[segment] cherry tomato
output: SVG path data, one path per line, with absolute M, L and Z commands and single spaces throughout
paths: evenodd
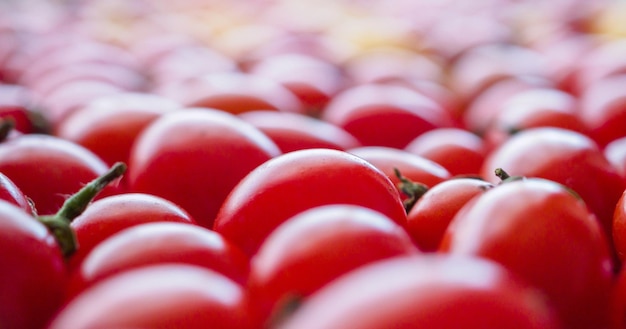
M 111 235 L 96 245 L 74 272 L 68 289 L 70 295 L 75 295 L 90 286 L 108 277 L 131 269 L 154 264 L 171 263 L 181 263 L 202 266 L 216 271 L 240 284 L 245 284 L 248 276 L 248 258 L 236 247 L 215 232 L 198 226 L 182 222 L 147 222 L 142 224 L 138 224 Z
M 255 328 L 249 323 L 245 290 L 241 286 L 223 275 L 209 269 L 187 264 L 163 264 L 143 267 L 121 273 L 100 282 L 70 301 L 54 318 L 48 328 L 57 329 L 73 328 L 78 329 L 99 328 L 208 328 L 240 329 Z
M 0 255 L 0 262 L 2 266 L 0 273 L 0 322 L 4 328 L 14 328 L 36 329 L 43 328 L 61 305 L 67 280 L 67 274 L 64 260 L 61 251 L 54 238 L 45 226 L 37 221 L 34 217 L 16 206 L 0 199 L 0 247 L 3 252 Z
M 364 206 L 382 213 L 403 227 L 406 223 L 406 215 L 397 189 L 385 174 L 368 162 L 347 152 L 330 149 L 307 149 L 286 153 L 276 157 L 257 167 L 241 180 L 233 189 L 222 205 L 216 218 L 213 229 L 237 245 L 249 256 L 255 254 L 264 240 L 277 226 L 298 213 L 315 206 L 340 203 Z
M 597 328 L 606 325 L 608 302 L 613 275 L 613 269 L 608 240 L 598 221 L 582 200 L 561 184 L 541 178 L 529 178 L 518 180 L 508 181 L 471 200 L 454 217 L 443 238 L 440 250 L 456 255 L 472 255 L 491 259 L 501 264 L 541 290 L 553 305 L 568 328 Z
M 67 197 L 77 191 L 84 185 L 107 171 L 108 167 L 102 160 L 89 150 L 77 144 L 54 136 L 33 134 L 27 134 L 0 143 L 0 171 L 12 180 L 26 196 L 33 200 L 35 207 L 40 215 L 49 215 L 57 212 Z M 113 184 L 105 189 L 99 197 L 115 194 L 119 192 L 119 188 Z
M 0 199 L 6 201 L 15 205 L 30 214 L 34 214 L 34 210 L 28 199 L 14 182 L 5 175 L 0 172 Z
M 478 175 L 483 162 L 487 154 L 488 149 L 484 140 L 479 136 L 469 131 L 459 128 L 438 128 L 427 132 L 413 139 L 404 149 L 406 151 L 428 159 L 444 167 L 452 176 L 465 175 Z
M 398 85 L 373 84 L 363 84 L 346 89 L 334 97 L 323 111 L 321 118 L 341 127 L 356 137 L 364 146 L 383 146 L 399 148 L 403 148 L 414 138 L 427 131 L 441 127 L 453 126 L 453 122 L 451 114 L 434 101 L 410 88 Z
M 626 187 L 622 179 L 601 152 L 594 141 L 585 135 L 566 129 L 551 127 L 541 127 L 524 130 L 513 136 L 498 148 L 489 154 L 485 161 L 481 170 L 481 175 L 486 179 L 495 183 L 499 180 L 493 173 L 496 168 L 502 168 L 511 175 L 545 178 L 558 182 L 572 189 L 579 194 L 601 223 L 607 237 L 612 236 L 611 230 L 615 205 Z
M 248 286 L 255 309 L 259 311 L 264 322 L 277 321 L 288 304 L 306 298 L 325 285 L 341 275 L 360 266 L 382 259 L 420 252 L 404 229 L 382 214 L 362 206 L 339 204 L 335 204 L 311 208 L 293 216 L 277 227 L 266 239 L 251 260 L 251 270 Z M 273 310 L 273 318 L 269 317 Z
M 283 153 L 308 148 L 329 148 L 343 150 L 355 147 L 360 146 L 360 142 L 353 136 L 342 128 L 330 123 L 304 114 L 287 112 L 259 110 L 242 113 L 237 116 L 250 123 L 259 129 L 274 141 Z
M 143 130 L 137 138 L 130 155 L 128 177 L 129 190 L 135 192 L 148 193 L 160 196 L 177 204 L 183 208 L 201 225 L 210 229 L 219 208 L 229 192 L 244 176 L 257 166 L 281 153 L 275 143 L 258 129 L 232 114 L 215 109 L 189 108 L 184 110 L 162 115 Z
M 603 153 L 607 159 L 613 166 L 626 182 L 626 137 L 622 137 L 612 141 L 604 147 Z
M 407 230 L 414 241 L 423 251 L 430 252 L 438 250 L 442 239 L 449 224 L 460 209 L 473 198 L 483 193 L 495 185 L 479 179 L 467 178 L 453 178 L 445 181 L 431 187 L 420 197 L 409 211 L 407 215 Z
M 614 209 L 613 219 L 612 224 L 612 238 L 614 242 L 616 252 L 620 260 L 624 261 L 626 258 L 626 189 L 619 199 Z
M 622 88 L 626 82 L 626 73 L 598 80 L 592 85 L 582 91 L 581 97 L 581 104 L 579 113 L 581 120 L 589 127 L 589 136 L 592 138 L 602 147 L 614 140 L 621 137 L 626 137 L 626 131 L 624 127 L 626 123 L 626 91 Z
M 78 250 L 70 260 L 70 264 L 73 269 L 77 267 L 96 245 L 112 235 L 124 229 L 140 224 L 154 222 L 177 222 L 191 224 L 196 223 L 192 216 L 177 205 L 160 197 L 148 194 L 138 193 L 125 193 L 102 198 L 94 202 L 80 215 L 72 221 L 71 226 L 75 233 L 79 244 Z
M 626 328 L 626 271 L 623 267 L 620 272 L 616 275 L 611 302 L 610 313 L 610 329 L 622 329 Z
M 399 257 L 382 260 L 358 268 L 338 278 L 315 293 L 281 325 L 278 329 L 322 329 L 341 328 L 364 329 L 402 328 L 484 328 L 549 329 L 562 328 L 553 310 L 538 291 L 498 264 L 487 259 L 468 257 L 451 257 L 435 254 Z

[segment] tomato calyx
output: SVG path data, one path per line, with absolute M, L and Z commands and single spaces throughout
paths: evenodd
M 418 200 L 425 194 L 429 187 L 423 183 L 415 182 L 402 175 L 398 168 L 394 168 L 394 172 L 396 176 L 400 181 L 397 186 L 398 188 L 407 198 L 403 200 L 403 205 L 407 214 L 408 214 Z
M 304 297 L 297 293 L 288 293 L 279 300 L 277 305 L 272 312 L 267 321 L 265 328 L 274 328 L 280 324 L 288 318 L 293 314 L 301 307 L 304 302 Z
M 9 135 L 13 130 L 15 127 L 15 121 L 10 118 L 6 118 L 0 121 L 0 142 L 4 141 Z
M 78 248 L 78 243 L 75 233 L 70 225 L 73 220 L 83 212 L 94 198 L 109 184 L 123 175 L 127 168 L 126 164 L 119 162 L 113 165 L 107 172 L 93 180 L 67 199 L 57 213 L 53 215 L 36 216 L 36 218 L 48 228 L 55 238 L 63 254 L 66 258 L 75 253 Z
M 512 181 L 527 179 L 523 176 L 512 176 L 505 171 L 504 169 L 500 168 L 496 168 L 494 171 L 495 175 L 501 180 L 500 183 L 501 184 Z

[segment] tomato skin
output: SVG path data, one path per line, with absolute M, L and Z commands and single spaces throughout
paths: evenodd
M 422 251 L 429 252 L 437 251 L 448 226 L 458 211 L 468 202 L 473 198 L 483 193 L 495 185 L 488 182 L 477 179 L 469 178 L 456 178 L 447 180 L 428 189 L 417 201 L 407 214 L 407 230 L 412 238 Z
M 616 275 L 613 291 L 611 302 L 610 313 L 610 329 L 622 329 L 626 328 L 626 272 L 623 267 L 620 272 Z
M 624 261 L 626 258 L 626 189 L 615 206 L 612 225 L 612 236 L 617 254 L 620 260 Z
M 71 226 L 75 232 L 79 246 L 77 251 L 70 259 L 70 268 L 75 269 L 97 244 L 121 230 L 140 224 L 154 222 L 176 222 L 190 224 L 197 224 L 192 216 L 177 205 L 167 200 L 157 196 L 141 193 L 125 193 L 108 197 L 95 201 L 80 215 L 72 221 Z
M 54 238 L 45 226 L 37 221 L 34 217 L 16 206 L 0 199 L 0 248 L 4 252 L 0 253 L 0 261 L 2 268 L 0 275 L 0 321 L 3 327 L 12 328 L 38 329 L 43 327 L 62 304 L 67 278 L 67 271 L 61 251 Z
M 73 273 L 68 289 L 70 296 L 74 296 L 89 287 L 113 275 L 136 268 L 157 264 L 170 263 L 181 263 L 195 265 L 211 269 L 242 285 L 246 282 L 249 269 L 248 258 L 236 247 L 215 232 L 199 226 L 178 222 L 149 222 L 130 227 L 110 236 L 96 245 Z
M 623 88 L 626 78 L 626 72 L 625 74 L 615 75 L 598 80 L 581 92 L 581 107 L 579 113 L 581 120 L 589 127 L 589 134 L 602 148 L 613 140 L 626 136 L 624 125 L 626 125 L 626 93 Z
M 622 177 L 626 185 L 626 137 L 622 137 L 614 140 L 608 144 L 606 146 L 603 150 L 603 153 L 607 159 L 613 166 Z
M 530 178 L 507 182 L 489 190 L 465 205 L 452 220 L 444 236 L 440 250 L 455 255 L 472 255 L 491 259 L 501 264 L 541 290 L 555 307 L 568 328 L 598 328 L 606 324 L 608 303 L 613 273 L 613 267 L 607 238 L 597 220 L 582 201 L 560 184 L 544 179 Z
M 366 265 L 348 273 L 327 285 L 313 295 L 289 318 L 278 329 L 324 329 L 329 328 L 378 329 L 389 328 L 405 329 L 414 328 L 516 328 L 557 329 L 561 326 L 553 311 L 534 287 L 527 284 L 496 263 L 485 259 L 466 257 L 454 257 L 432 254 L 391 258 Z
M 216 218 L 213 229 L 237 245 L 250 257 L 256 252 L 267 235 L 280 224 L 295 214 L 315 206 L 337 203 L 361 205 L 379 211 L 402 226 L 406 225 L 406 215 L 397 189 L 385 174 L 363 159 L 343 151 L 328 149 L 306 149 L 283 154 L 268 161 L 256 168 L 240 181 L 238 185 L 233 189 L 223 204 Z
M 288 219 L 274 230 L 266 239 L 251 260 L 251 271 L 248 286 L 255 309 L 260 309 L 261 317 L 265 323 L 272 312 L 279 312 L 290 297 L 306 298 L 325 285 L 341 275 L 366 264 L 382 259 L 418 253 L 419 249 L 414 245 L 405 230 L 387 217 L 373 210 L 360 206 L 340 204 L 334 204 L 310 208 Z
M 71 195 L 88 183 L 108 170 L 107 165 L 91 151 L 75 143 L 50 135 L 26 134 L 6 141 L 0 144 L 0 171 L 12 180 L 26 196 L 32 199 L 39 214 L 44 215 L 55 214 L 60 208 L 67 196 Z M 106 187 L 97 198 L 120 193 L 120 188 L 113 184 Z
M 27 212 L 27 213 L 32 214 L 33 210 L 27 198 L 20 189 L 16 186 L 14 182 L 9 179 L 6 175 L 0 173 L 0 199 L 6 201 L 15 205 Z
M 215 109 L 188 108 L 163 115 L 146 127 L 138 137 L 130 155 L 128 175 L 129 190 L 133 192 L 150 193 L 167 199 L 183 207 L 200 224 L 208 228 L 212 227 L 215 216 L 219 208 L 229 192 L 244 176 L 257 166 L 281 153 L 275 143 L 258 129 L 232 114 Z
M 53 319 L 48 329 L 74 328 L 78 329 L 95 328 L 206 328 L 242 329 L 253 328 L 248 321 L 245 291 L 241 286 L 217 272 L 197 266 L 184 264 L 162 264 L 143 267 L 115 275 L 95 285 L 70 301 Z

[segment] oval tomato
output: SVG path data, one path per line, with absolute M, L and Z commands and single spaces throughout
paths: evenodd
M 242 179 L 225 200 L 215 220 L 213 229 L 237 245 L 250 256 L 256 253 L 264 239 L 279 225 L 295 214 L 315 206 L 337 203 L 360 205 L 379 211 L 401 226 L 406 225 L 406 215 L 397 189 L 385 174 L 363 159 L 343 151 L 328 149 L 308 149 L 283 154 L 272 159 L 259 166 Z
M 34 214 L 34 210 L 28 199 L 14 182 L 9 179 L 6 175 L 0 173 L 0 199 L 8 202 L 13 204 L 17 206 L 25 211 L 30 214 Z

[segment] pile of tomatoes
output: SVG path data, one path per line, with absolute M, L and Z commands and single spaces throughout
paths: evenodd
M 618 1 L 416 1 L 408 0 L 372 1 L 85 0 L 25 1 L 0 3 L 0 329 L 218 328 L 257 329 L 509 328 L 532 329 L 626 329 L 626 175 L 626 27 L 620 18 L 626 7 Z

